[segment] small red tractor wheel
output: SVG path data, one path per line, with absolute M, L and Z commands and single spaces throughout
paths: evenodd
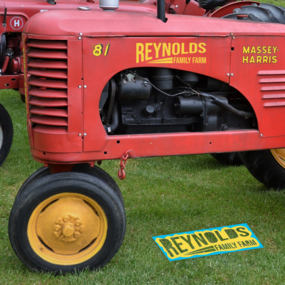
M 17 198 L 12 209 L 9 221 L 9 237 L 13 248 L 19 258 L 31 269 L 35 271 L 43 271 L 57 273 L 80 271 L 85 268 L 96 269 L 105 265 L 117 252 L 123 240 L 126 226 L 124 208 L 122 202 L 109 185 L 94 176 L 77 172 L 71 173 L 64 172 L 42 177 L 26 186 L 22 192 Z
M 285 188 L 285 149 L 274 149 L 270 150 L 255 151 L 245 152 L 241 152 L 240 154 L 243 161 L 245 165 L 253 176 L 267 187 L 272 188 L 277 190 L 281 190 Z
M 13 136 L 13 126 L 11 118 L 9 114 L 4 107 L 0 104 L 0 166 L 2 165 L 9 153 L 12 144 Z

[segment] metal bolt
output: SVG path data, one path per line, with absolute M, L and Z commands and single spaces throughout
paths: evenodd
M 176 9 L 177 8 L 180 6 L 176 5 Z
M 81 133 L 77 134 L 80 136 L 81 136 Z
M 264 134 L 261 134 L 261 138 L 263 135 Z
M 83 86 L 79 85 L 78 88 L 81 88 Z
M 81 37 L 77 38 L 80 40 L 81 40 Z
M 228 74 L 227 72 L 227 76 L 230 76 L 229 72 Z
M 82 33 L 79 33 L 80 36 L 82 36 Z
M 234 76 L 233 72 L 232 74 L 231 72 L 231 76 Z
M 84 88 L 87 88 L 87 85 L 84 85 Z
M 84 136 L 88 135 L 86 134 L 88 133 L 84 133 Z

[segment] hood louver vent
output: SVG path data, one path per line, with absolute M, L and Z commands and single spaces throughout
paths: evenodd
M 27 45 L 27 65 L 29 78 L 28 82 L 29 86 L 28 96 L 29 100 L 29 108 L 30 120 L 33 124 L 33 128 L 44 131 L 44 130 L 55 131 L 67 131 L 68 123 L 67 77 L 67 41 L 32 40 L 28 40 Z
M 271 70 L 267 71 L 260 71 L 258 72 L 258 76 L 260 76 L 259 82 L 261 94 L 262 94 L 262 98 L 264 101 L 263 107 L 267 108 L 274 107 L 284 107 L 285 105 L 285 70 Z

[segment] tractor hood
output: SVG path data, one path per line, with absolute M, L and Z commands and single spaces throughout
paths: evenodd
M 252 35 L 271 36 L 285 35 L 285 25 L 281 24 L 264 23 L 239 20 L 233 20 L 225 19 L 178 15 L 167 15 L 168 21 L 165 23 L 158 19 L 154 13 L 143 13 L 108 11 L 77 11 L 51 11 L 37 14 L 28 21 L 24 29 L 25 33 L 50 36 L 73 36 L 81 33 L 85 36 L 93 37 L 132 36 L 227 36 L 231 34 L 248 36 Z

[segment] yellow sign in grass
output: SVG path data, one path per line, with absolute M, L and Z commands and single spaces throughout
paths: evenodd
M 251 230 L 247 224 L 242 224 L 238 225 L 228 226 L 202 230 L 181 233 L 152 237 L 168 259 L 170 261 L 213 255 L 260 248 L 263 248 L 263 246 Z

